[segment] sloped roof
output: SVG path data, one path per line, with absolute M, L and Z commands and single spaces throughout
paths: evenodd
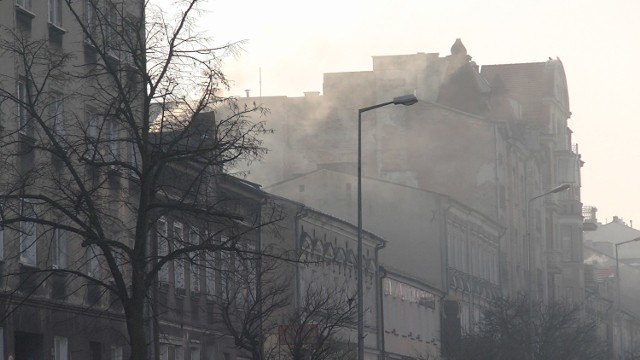
M 596 231 L 584 231 L 584 240 L 596 242 L 606 242 L 615 244 L 634 239 L 640 237 L 640 230 L 631 227 L 619 222 L 614 221 L 603 225 L 599 224 Z M 619 256 L 621 259 L 634 258 L 640 258 L 640 242 L 632 242 L 619 247 Z
M 536 63 L 502 64 L 496 65 L 484 65 L 481 69 L 481 74 L 491 83 L 498 78 L 510 96 L 522 103 L 541 99 L 545 92 L 545 73 L 546 63 L 542 62 Z
M 535 118 L 545 115 L 537 113 L 543 108 L 533 105 L 541 102 L 543 98 L 556 98 L 566 106 L 566 111 L 570 112 L 566 80 L 563 66 L 560 59 L 550 59 L 544 62 L 486 65 L 482 66 L 480 74 L 484 77 L 493 85 L 498 84 L 508 96 L 518 101 L 523 106 L 523 112 L 527 113 L 526 117 L 531 117 Z M 562 90 L 556 94 L 557 85 L 560 85 Z M 556 74 L 559 74 L 560 78 L 556 78 Z

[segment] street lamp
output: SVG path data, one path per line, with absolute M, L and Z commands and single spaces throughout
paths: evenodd
M 562 184 L 542 194 L 533 197 L 528 200 L 526 211 L 525 223 L 527 235 L 527 268 L 529 273 L 528 276 L 527 286 L 528 290 L 528 310 L 530 318 L 529 321 L 529 341 L 531 342 L 530 351 L 531 359 L 533 359 L 533 354 L 534 350 L 533 343 L 533 320 L 532 316 L 533 312 L 533 282 L 534 282 L 532 265 L 531 246 L 530 215 L 530 209 L 533 201 L 542 197 L 569 189 L 571 184 Z
M 358 134 L 357 185 L 358 230 L 357 239 L 357 294 L 357 332 L 358 360 L 364 360 L 364 310 L 363 287 L 363 255 L 362 222 L 362 192 L 361 188 L 362 176 L 362 133 L 361 129 L 362 115 L 364 112 L 392 104 L 409 106 L 414 104 L 418 101 L 415 95 L 402 95 L 404 96 L 394 97 L 392 101 L 386 102 L 363 108 L 358 110 Z
M 617 289 L 618 311 L 618 323 L 620 331 L 619 338 L 620 351 L 619 356 L 620 359 L 624 359 L 623 325 L 622 316 L 621 291 L 620 271 L 619 267 L 618 246 L 633 242 L 640 241 L 640 237 L 618 243 L 615 243 L 615 251 L 616 269 Z

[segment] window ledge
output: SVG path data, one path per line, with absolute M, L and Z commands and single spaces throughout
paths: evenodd
M 90 39 L 86 38 L 86 35 L 85 38 L 83 41 L 84 46 L 92 50 L 97 50 L 95 45 L 92 43 Z
M 34 272 L 39 270 L 38 266 L 35 264 L 30 264 L 22 260 L 19 261 L 19 262 L 21 269 L 21 271 L 34 271 Z
M 68 32 L 65 29 L 53 23 L 49 22 L 48 21 L 48 25 L 50 29 L 55 31 L 61 34 L 65 34 Z
M 16 4 L 15 6 L 17 12 L 26 16 L 32 19 L 36 17 L 36 14 L 31 11 L 28 9 L 20 5 Z

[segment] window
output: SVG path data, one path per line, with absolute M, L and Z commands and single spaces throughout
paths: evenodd
M 36 217 L 35 209 L 33 204 L 22 199 L 21 208 L 21 215 L 26 219 L 21 222 L 20 231 L 20 262 L 26 265 L 36 266 L 37 254 L 37 246 L 36 242 L 37 236 L 35 223 L 30 219 L 35 219 Z
M 168 226 L 167 221 L 163 218 L 159 218 L 157 226 L 157 248 L 158 256 L 159 260 L 163 257 L 167 256 L 169 252 L 168 233 Z M 169 276 L 167 264 L 158 270 L 158 281 L 168 283 L 169 280 Z
M 96 140 L 99 134 L 99 130 L 97 120 L 97 114 L 94 108 L 86 106 L 85 111 L 85 120 L 87 128 L 86 129 L 86 136 L 92 140 Z
M 176 346 L 175 349 L 175 360 L 184 360 L 184 348 L 181 346 Z
M 222 295 L 224 300 L 230 300 L 228 298 L 231 284 L 230 283 L 231 276 L 230 272 L 232 259 L 230 252 L 222 250 L 220 254 L 220 267 L 221 287 Z M 224 244 L 229 240 L 224 237 L 220 240 Z
M 98 278 L 100 274 L 100 264 L 98 256 L 99 256 L 99 250 L 96 245 L 92 245 L 87 248 L 87 274 L 89 277 Z
M 130 176 L 137 177 L 137 175 L 134 169 L 140 169 L 140 157 L 138 149 L 137 144 L 134 137 L 130 135 L 128 142 L 127 162 L 133 169 L 130 170 Z
M 49 0 L 49 8 L 48 19 L 49 23 L 50 23 L 58 27 L 62 27 L 62 4 L 60 0 Z
M 112 345 L 111 348 L 111 355 L 110 359 L 113 360 L 123 360 L 123 350 L 122 346 L 116 345 Z
M 117 48 L 117 35 L 119 31 L 118 20 L 119 17 L 117 7 L 113 4 L 109 3 L 107 6 L 106 13 L 105 36 L 106 45 L 108 48 L 108 50 L 113 50 Z M 113 56 L 116 54 L 112 53 L 110 54 Z
M 21 81 L 17 83 L 17 96 L 19 101 L 18 106 L 18 121 L 19 131 L 22 133 L 26 133 L 28 129 L 29 123 L 28 125 L 29 120 L 28 111 L 27 107 L 29 103 L 27 88 L 24 82 Z
M 30 10 L 32 9 L 32 0 L 16 0 L 16 5 L 25 9 Z
M 84 155 L 84 159 L 93 160 L 96 155 L 97 157 L 98 146 L 97 148 L 98 142 L 99 129 L 98 126 L 98 118 L 95 109 L 89 106 L 86 106 L 84 112 L 84 118 L 86 127 L 85 134 L 86 150 Z
M 107 148 L 108 152 L 107 157 L 111 159 L 116 159 L 118 155 L 119 151 L 119 138 L 118 140 L 119 129 L 117 121 L 114 119 L 110 119 L 107 123 Z
M 176 289 L 185 289 L 185 266 L 184 261 L 180 255 L 174 260 L 174 271 L 175 285 Z M 183 227 L 182 223 L 175 221 L 173 228 L 173 236 L 174 245 L 176 250 L 182 248 L 183 242 Z
M 64 104 L 62 95 L 58 93 L 54 93 L 51 98 L 51 102 L 49 105 L 49 113 L 51 124 L 51 129 L 57 142 L 60 142 L 64 140 L 65 131 L 64 122 Z
M 169 348 L 168 344 L 160 344 L 160 354 L 159 359 L 162 360 L 169 360 Z
M 208 298 L 212 298 L 215 294 L 215 254 L 208 251 L 205 254 L 205 291 Z
M 253 301 L 257 294 L 257 283 L 258 279 L 257 274 L 258 270 L 257 265 L 257 261 L 255 253 L 256 252 L 256 248 L 254 244 L 248 244 L 246 249 L 247 251 L 246 257 L 247 257 L 244 261 L 247 274 L 247 282 L 248 292 L 245 296 L 246 300 Z
M 200 348 L 198 347 L 192 347 L 194 346 L 190 347 L 190 356 L 189 360 L 200 360 Z
M 62 269 L 66 267 L 67 263 L 67 250 L 66 248 L 67 244 L 66 235 L 66 231 L 62 229 L 57 228 L 54 229 L 52 245 L 52 265 L 54 269 Z
M 93 37 L 96 33 L 97 24 L 96 17 L 96 11 L 95 0 L 84 0 L 84 18 L 86 30 L 88 34 Z
M 200 292 L 200 279 L 199 262 L 199 258 L 195 252 L 190 262 L 190 290 L 192 294 L 196 294 Z M 189 239 L 190 245 L 198 245 L 200 242 L 200 238 L 199 233 L 197 228 L 192 227 L 189 232 Z
M 54 360 L 67 360 L 69 359 L 68 348 L 68 339 L 64 337 L 60 337 L 56 336 L 54 338 Z

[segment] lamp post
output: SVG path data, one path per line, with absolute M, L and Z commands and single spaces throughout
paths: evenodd
M 624 360 L 624 350 L 623 327 L 622 314 L 621 293 L 621 289 L 620 272 L 619 265 L 618 246 L 633 242 L 640 241 L 640 237 L 638 237 L 633 239 L 615 244 L 615 249 L 616 271 L 617 291 L 618 313 L 618 324 L 620 329 L 619 340 L 620 349 L 619 358 Z
M 563 184 L 544 193 L 528 199 L 526 213 L 525 223 L 527 234 L 527 268 L 529 273 L 527 282 L 528 298 L 529 325 L 530 354 L 531 360 L 533 360 L 534 356 L 533 330 L 534 326 L 532 315 L 533 313 L 533 290 L 534 286 L 533 284 L 534 280 L 533 276 L 532 259 L 532 254 L 530 223 L 530 209 L 533 201 L 548 195 L 560 192 L 570 188 L 570 184 Z
M 358 349 L 357 360 L 364 360 L 364 315 L 363 282 L 363 255 L 362 222 L 362 188 L 361 184 L 362 180 L 362 135 L 361 126 L 363 113 L 368 111 L 392 104 L 397 105 L 403 105 L 407 106 L 415 104 L 418 100 L 414 95 L 406 95 L 395 97 L 392 101 L 386 102 L 363 108 L 358 110 L 358 141 L 357 178 L 357 197 L 358 219 L 357 248 L 357 302 L 357 347 Z

